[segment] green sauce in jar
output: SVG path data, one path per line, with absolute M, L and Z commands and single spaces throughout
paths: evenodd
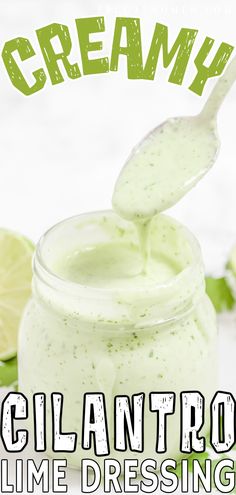
M 89 392 L 105 392 L 111 451 L 111 457 L 121 460 L 129 457 L 143 459 L 155 456 L 156 416 L 145 407 L 145 448 L 143 453 L 113 451 L 113 402 L 116 395 L 130 395 L 143 392 L 147 395 L 152 391 L 172 391 L 177 394 L 184 390 L 199 390 L 205 395 L 207 407 L 217 387 L 216 356 L 216 324 L 214 311 L 205 291 L 203 266 L 198 243 L 189 231 L 166 215 L 158 215 L 152 220 L 149 232 L 149 255 L 146 271 L 142 272 L 142 257 L 140 253 L 137 231 L 134 224 L 109 211 L 83 215 L 64 221 L 53 228 L 43 237 L 38 246 L 34 267 L 33 296 L 26 310 L 21 327 L 19 346 L 19 374 L 20 390 L 29 397 L 34 393 L 43 391 L 48 395 L 56 391 L 64 394 L 63 427 L 65 431 L 74 431 L 78 433 L 78 445 L 75 454 L 61 454 L 67 457 L 70 465 L 78 466 L 85 453 L 81 448 L 81 435 L 83 395 Z M 176 413 L 168 418 L 168 453 L 158 456 L 158 461 L 165 457 L 179 459 L 179 412 L 178 407 Z M 48 408 L 48 434 L 50 439 L 51 413 Z M 93 452 L 86 452 L 86 456 L 93 457 Z

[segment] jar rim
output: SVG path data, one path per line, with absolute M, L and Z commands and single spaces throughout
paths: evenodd
M 117 288 L 95 287 L 85 285 L 71 280 L 67 280 L 50 269 L 44 261 L 42 253 L 43 244 L 49 235 L 60 227 L 67 224 L 67 223 L 82 219 L 98 217 L 106 215 L 112 215 L 117 216 L 113 210 L 101 210 L 97 211 L 93 211 L 71 216 L 55 224 L 46 231 L 40 238 L 36 246 L 33 263 L 36 272 L 39 264 L 45 274 L 49 275 L 51 281 L 61 284 L 61 282 L 68 287 L 76 288 L 86 290 L 91 290 L 99 293 L 102 292 L 106 293 L 108 292 L 117 291 Z M 201 265 L 202 260 L 200 247 L 198 241 L 190 231 L 179 222 L 165 214 L 160 214 L 163 218 L 163 216 L 167 218 L 176 225 L 186 232 L 185 234 L 195 256 L 194 266 L 197 260 Z M 181 274 L 187 270 L 190 271 L 192 267 L 190 265 L 186 267 L 172 278 L 178 278 Z M 132 288 L 130 287 L 124 290 L 135 292 L 139 292 L 143 290 L 142 287 L 136 287 Z M 157 286 L 155 283 L 155 289 Z
M 91 300 L 107 300 L 108 304 L 112 297 L 122 293 L 129 299 L 130 296 L 137 299 L 142 298 L 144 291 L 144 287 L 113 288 L 88 286 L 74 281 L 65 279 L 53 271 L 46 263 L 43 256 L 43 248 L 46 241 L 55 231 L 71 223 L 78 221 L 97 219 L 103 216 L 118 218 L 123 221 L 113 210 L 104 210 L 100 211 L 84 213 L 70 217 L 56 224 L 48 230 L 40 239 L 36 247 L 33 265 L 36 277 L 45 285 L 52 290 L 59 291 L 76 298 L 82 297 Z M 202 293 L 205 286 L 201 252 L 198 241 L 190 231 L 180 223 L 165 214 L 158 215 L 180 228 L 185 238 L 191 249 L 193 256 L 193 262 L 184 268 L 165 283 L 157 283 L 145 288 L 145 295 L 146 299 L 151 297 L 157 300 L 160 295 L 162 301 L 164 297 L 164 293 L 167 293 L 171 286 L 178 292 L 178 287 L 182 284 L 192 285 L 192 293 L 186 291 L 184 308 L 180 305 L 177 312 L 183 314 L 188 309 L 193 297 L 197 296 L 198 291 Z M 178 298 L 175 299 L 174 289 L 169 293 L 173 300 L 169 311 L 171 318 L 176 315 L 174 309 L 178 304 Z M 168 315 L 163 315 L 162 321 L 169 321 Z M 124 220 L 125 223 L 132 224 L 128 221 Z

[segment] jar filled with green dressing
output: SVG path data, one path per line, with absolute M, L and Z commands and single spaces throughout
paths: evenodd
M 111 452 L 110 456 L 121 461 L 126 458 L 146 459 L 155 456 L 156 436 L 156 415 L 150 412 L 147 404 L 144 417 L 144 452 L 117 452 L 113 450 L 114 440 L 113 405 L 115 395 L 148 394 L 153 391 L 171 391 L 177 394 L 185 390 L 199 390 L 206 398 L 206 410 L 217 387 L 217 336 L 215 312 L 205 292 L 204 271 L 198 243 L 187 229 L 166 215 L 160 214 L 152 219 L 149 234 L 149 256 L 144 270 L 137 232 L 134 224 L 121 218 L 111 211 L 86 214 L 68 219 L 49 230 L 38 244 L 34 262 L 33 295 L 27 307 L 21 324 L 19 342 L 19 389 L 29 398 L 35 393 L 44 391 L 49 399 L 52 392 L 61 392 L 64 396 L 63 419 L 63 430 L 78 432 L 78 442 L 76 452 L 69 454 L 60 454 L 73 466 L 79 466 L 83 457 L 94 458 L 94 450 L 84 452 L 81 446 L 81 435 L 84 393 L 101 392 L 105 394 Z M 167 453 L 158 455 L 158 461 L 168 457 L 178 460 L 180 456 L 179 447 L 180 417 L 177 403 L 175 414 L 168 417 L 167 443 Z M 51 436 L 51 420 L 50 399 L 46 410 L 48 415 L 47 428 Z M 207 423 L 201 432 L 206 433 Z

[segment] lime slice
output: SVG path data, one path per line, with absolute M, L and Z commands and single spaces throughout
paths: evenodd
M 19 324 L 23 310 L 31 292 L 32 266 L 32 256 L 34 249 L 32 243 L 23 237 L 17 234 L 0 228 L 0 360 L 5 361 L 16 355 L 17 349 L 17 340 Z

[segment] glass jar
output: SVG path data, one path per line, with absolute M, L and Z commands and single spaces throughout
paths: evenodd
M 55 272 L 55 260 L 79 249 L 88 249 L 92 246 L 117 241 L 138 247 L 138 236 L 134 225 L 122 219 L 113 212 L 108 211 L 82 215 L 63 221 L 48 231 L 38 244 L 34 261 L 33 291 L 32 298 L 27 307 L 21 324 L 19 342 L 19 388 L 29 399 L 35 392 L 47 393 L 48 434 L 51 439 L 50 393 L 59 392 L 64 395 L 63 420 L 63 430 L 78 432 L 77 450 L 73 453 L 60 455 L 72 466 L 78 466 L 84 457 L 94 458 L 93 447 L 90 452 L 81 449 L 81 431 L 84 393 L 104 391 L 108 418 L 111 457 L 121 461 L 125 458 L 137 458 L 142 459 L 155 457 L 156 429 L 156 415 L 150 412 L 148 406 L 148 394 L 152 391 L 174 391 L 178 395 L 181 391 L 198 390 L 206 397 L 206 417 L 210 401 L 217 388 L 217 336 L 215 312 L 205 292 L 204 272 L 198 243 L 188 230 L 166 215 L 159 215 L 153 219 L 150 234 L 150 250 L 158 257 L 165 257 L 178 267 L 178 273 L 161 283 L 155 283 L 142 287 L 104 288 L 87 286 L 64 279 Z M 144 420 L 144 434 L 145 448 L 142 454 L 131 452 L 117 452 L 113 450 L 113 400 L 116 395 L 130 395 L 142 392 L 146 394 L 146 404 Z M 168 417 L 167 453 L 158 455 L 158 460 L 180 457 L 179 446 L 180 423 L 178 401 L 175 414 Z M 53 454 L 48 441 L 48 455 Z

